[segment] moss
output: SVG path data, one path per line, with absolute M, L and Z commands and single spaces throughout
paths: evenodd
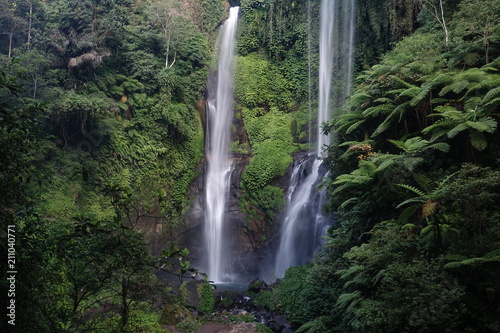
M 162 313 L 160 320 L 160 325 L 176 325 L 183 321 L 190 320 L 194 320 L 193 314 L 186 308 L 181 305 L 175 304 L 170 304 L 165 306 Z

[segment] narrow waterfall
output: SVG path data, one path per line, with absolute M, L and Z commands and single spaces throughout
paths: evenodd
M 328 219 L 322 216 L 321 211 L 325 201 L 326 193 L 318 193 L 315 186 L 325 175 L 325 170 L 321 166 L 321 157 L 323 157 L 323 149 L 331 143 L 331 135 L 325 135 L 321 132 L 322 124 L 332 119 L 334 110 L 338 109 L 349 95 L 351 88 L 353 65 L 355 17 L 355 0 L 322 0 L 320 13 L 319 68 L 319 86 L 316 149 L 303 161 L 296 163 L 292 175 L 291 184 L 288 194 L 288 204 L 282 227 L 281 240 L 276 256 L 274 273 L 275 277 L 282 277 L 290 266 L 303 264 L 310 260 L 321 243 L 319 236 L 324 235 Z
M 209 84 L 207 90 L 207 133 L 206 154 L 208 166 L 205 183 L 206 199 L 205 222 L 205 238 L 208 255 L 207 272 L 210 279 L 216 282 L 223 282 L 226 277 L 226 269 L 223 256 L 224 246 L 223 227 L 229 189 L 230 176 L 232 169 L 232 165 L 229 154 L 231 135 L 231 125 L 233 117 L 233 88 L 235 41 L 239 7 L 231 7 L 229 17 L 221 29 L 219 39 L 218 67 L 216 80 L 216 84 Z

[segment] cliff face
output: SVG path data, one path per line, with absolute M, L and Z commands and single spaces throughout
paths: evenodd
M 266 227 L 270 222 L 265 219 L 265 214 L 257 207 L 252 207 L 255 213 L 252 218 L 240 209 L 240 199 L 245 194 L 241 186 L 241 175 L 251 158 L 247 135 L 245 131 L 244 124 L 240 117 L 234 116 L 233 121 L 233 141 L 239 143 L 236 151 L 232 153 L 233 169 L 231 174 L 228 204 L 226 209 L 223 236 L 226 243 L 226 260 L 232 274 L 250 279 L 259 275 L 260 263 L 264 257 L 262 249 L 268 244 L 262 240 L 272 239 L 273 229 Z M 177 242 L 182 246 L 195 250 L 196 261 L 192 265 L 203 270 L 207 260 L 204 234 L 206 197 L 204 185 L 207 167 L 207 163 L 204 158 L 200 164 L 200 169 L 189 190 L 188 196 L 192 199 L 190 207 L 184 219 L 185 225 L 177 237 Z M 273 221 L 273 225 L 278 224 Z

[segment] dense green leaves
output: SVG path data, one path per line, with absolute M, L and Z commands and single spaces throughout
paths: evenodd
M 500 296 L 498 292 L 498 216 L 500 211 L 496 202 L 498 181 L 498 69 L 498 49 L 495 43 L 499 33 L 497 14 L 492 12 L 499 2 L 464 1 L 443 1 L 444 15 L 438 18 L 446 21 L 450 38 L 447 44 L 442 37 L 443 29 L 427 9 L 419 16 L 423 27 L 412 35 L 404 38 L 375 65 L 357 77 L 358 85 L 344 108 L 346 112 L 329 125 L 328 130 L 339 133 L 340 145 L 329 149 L 329 157 L 336 162 L 331 169 L 332 177 L 325 182 L 332 196 L 327 206 L 337 217 L 327 242 L 327 249 L 308 271 L 323 272 L 319 277 L 329 276 L 328 282 L 320 283 L 334 298 L 328 311 L 308 313 L 305 309 L 315 301 L 306 298 L 297 315 L 299 332 L 438 332 L 473 331 L 496 332 L 500 326 L 496 317 Z M 360 11 L 371 18 L 371 26 L 375 25 L 370 1 L 361 1 L 368 6 Z M 394 25 L 404 30 L 412 27 L 410 22 L 402 21 Z M 401 7 L 412 8 L 414 2 L 392 1 Z M 441 2 L 425 1 L 428 10 Z M 294 281 L 296 277 L 286 276 L 282 288 L 288 288 L 287 279 Z M 468 21 L 474 10 L 478 12 L 476 17 Z M 485 23 L 476 24 L 480 16 Z

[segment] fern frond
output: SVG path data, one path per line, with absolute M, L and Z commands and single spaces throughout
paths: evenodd
M 447 130 L 445 129 L 441 129 L 439 130 L 434 132 L 431 137 L 429 141 L 432 142 L 436 141 L 438 139 L 447 134 Z
M 467 82 L 479 82 L 485 78 L 486 74 L 483 70 L 476 68 L 471 68 L 467 70 L 462 72 L 456 75 L 455 82 L 469 81 Z
M 347 293 L 341 294 L 338 298 L 336 303 L 335 306 L 343 309 L 351 307 L 352 304 L 360 300 L 361 298 L 361 293 L 360 291 L 356 291 L 352 293 Z
M 500 256 L 500 249 L 495 249 L 497 250 L 494 250 L 486 254 L 484 257 L 488 259 L 491 258 L 495 258 L 499 256 Z
M 462 131 L 466 130 L 469 127 L 465 124 L 463 123 L 457 125 L 449 131 L 448 130 L 447 136 L 450 138 L 456 137 L 455 136 Z
M 469 98 L 466 99 L 465 97 L 460 100 L 464 100 L 464 109 L 468 110 L 475 109 L 479 106 L 481 105 L 481 98 L 476 96 Z
M 402 188 L 406 189 L 416 194 L 421 197 L 425 197 L 425 193 L 419 189 L 413 186 L 406 184 L 396 184 L 396 186 L 398 186 Z M 425 200 L 424 201 L 425 203 Z
M 354 203 L 360 199 L 357 197 L 353 197 L 343 202 L 339 207 L 339 209 L 343 209 L 347 207 L 349 205 Z
M 448 269 L 454 269 L 459 268 L 463 266 L 465 266 L 460 262 L 452 262 L 445 264 L 443 267 L 443 268 Z
M 499 104 L 500 102 L 500 97 L 498 98 L 496 98 L 484 105 L 486 107 L 493 106 L 491 105 Z
M 451 77 L 449 75 L 445 74 L 440 74 L 434 78 L 431 82 L 435 85 L 448 85 L 452 83 L 453 81 Z
M 404 209 L 403 210 L 399 216 L 397 222 L 400 224 L 404 223 L 410 220 L 410 219 L 415 213 L 419 207 L 419 205 L 411 205 Z M 407 203 L 401 203 L 401 204 L 397 206 L 400 207 Z
M 421 92 L 421 88 L 416 86 L 412 86 L 400 93 L 399 96 L 402 97 L 404 96 L 414 98 Z
M 353 265 L 355 266 L 350 266 L 349 268 L 339 271 L 340 274 L 341 272 L 340 279 L 344 280 L 348 278 L 351 278 L 366 269 L 364 265 Z
M 400 84 L 405 88 L 412 88 L 410 87 L 415 86 L 405 81 L 399 77 L 395 75 L 391 75 L 390 78 L 394 80 L 395 83 L 399 83 Z M 405 90 L 406 89 L 399 89 L 399 92 L 401 92 Z M 394 92 L 398 90 L 393 90 Z
M 435 149 L 447 153 L 445 152 L 449 152 L 450 148 L 450 145 L 446 143 L 434 143 L 436 144 L 429 145 L 428 148 L 431 149 Z
M 381 98 L 376 99 L 372 102 L 377 103 L 385 103 L 383 104 L 393 103 L 393 100 L 390 98 L 385 97 L 381 97 Z
M 492 89 L 486 93 L 481 102 L 484 104 L 489 102 L 494 99 L 498 97 L 500 97 L 500 86 L 497 87 Z
M 493 133 L 496 130 L 497 126 L 497 121 L 490 117 L 483 117 L 485 118 L 481 118 L 477 121 L 467 121 L 466 124 L 469 127 L 481 132 Z
M 349 99 L 349 104 L 354 106 L 358 106 L 367 102 L 371 100 L 372 98 L 372 96 L 366 93 L 360 92 L 353 94 Z
M 436 187 L 434 182 L 433 180 L 422 173 L 414 173 L 413 177 L 417 183 L 424 191 L 428 193 L 433 191 Z
M 372 283 L 374 286 L 378 284 L 385 276 L 386 271 L 385 269 L 381 269 L 372 279 Z
M 337 146 L 341 147 L 345 146 L 360 145 L 373 145 L 375 141 L 373 140 L 366 140 L 362 141 L 347 141 L 342 143 Z
M 395 105 L 391 103 L 389 104 L 383 104 L 370 107 L 366 109 L 361 114 L 365 117 L 375 117 L 381 114 L 384 114 L 389 112 L 393 110 L 395 106 Z
M 400 207 L 404 206 L 409 203 L 418 203 L 420 204 L 425 202 L 426 200 L 422 198 L 410 198 L 412 199 L 408 199 L 402 202 L 396 206 L 397 209 L 402 208 Z M 418 206 L 415 207 L 418 208 Z
M 407 158 L 402 159 L 404 167 L 409 171 L 411 172 L 420 164 L 425 160 L 421 157 L 405 157 Z
M 316 319 L 305 323 L 299 327 L 296 331 L 298 333 L 307 332 L 317 324 Z
M 444 255 L 440 258 L 444 260 L 455 261 L 461 261 L 466 259 L 468 258 L 462 255 L 456 254 L 446 254 Z
M 353 187 L 356 185 L 351 183 L 350 183 L 346 183 L 336 188 L 335 189 L 332 193 L 332 194 L 336 194 L 341 192 L 342 191 L 351 187 Z
M 385 160 L 378 166 L 376 171 L 379 172 L 381 172 L 390 167 L 394 165 L 396 161 L 394 158 L 390 158 Z
M 479 151 L 483 151 L 487 146 L 487 140 L 483 133 L 475 131 L 471 131 L 470 130 L 469 135 L 470 142 L 473 147 Z
M 417 105 L 428 96 L 429 92 L 433 89 L 434 85 L 435 84 L 426 84 L 424 85 L 423 85 L 419 93 L 410 101 L 410 105 L 412 106 L 416 106 Z
M 349 134 L 356 129 L 365 122 L 365 120 L 361 120 L 359 121 L 358 121 L 349 126 L 345 132 L 345 134 Z
M 423 228 L 422 229 L 420 233 L 421 235 L 425 235 L 429 233 L 433 228 L 433 225 L 429 225 Z

